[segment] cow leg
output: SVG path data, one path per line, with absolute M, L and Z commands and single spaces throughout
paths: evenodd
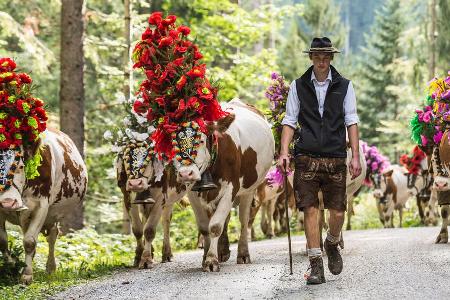
M 403 211 L 403 207 L 400 207 L 399 210 L 399 228 L 402 228 L 402 223 Z
M 425 217 L 424 210 L 422 204 L 418 195 L 416 195 L 416 206 L 417 204 L 420 220 L 420 224 L 424 225 L 425 224 L 424 219 L 425 221 Z
M 15 264 L 16 260 L 12 257 L 8 248 L 8 242 L 7 233 L 5 225 L 5 220 L 1 220 L 0 223 L 0 250 L 2 254 L 5 263 L 10 264 Z
M 156 202 L 151 209 L 145 224 L 143 232 L 145 241 L 144 242 L 144 247 L 138 267 L 140 269 L 145 269 L 153 267 L 153 252 L 152 243 L 156 233 L 156 229 L 162 213 L 162 201 L 156 201 Z
M 227 232 L 229 221 L 231 216 L 231 212 L 225 221 L 224 227 L 223 228 L 222 233 L 220 236 L 218 244 L 218 254 L 219 262 L 227 262 L 230 257 L 231 252 L 230 251 L 229 247 L 230 245 L 228 235 L 228 230 Z
M 272 199 L 271 198 L 268 202 L 268 217 L 267 236 L 270 240 L 275 235 L 274 233 L 273 222 L 273 217 L 275 209 L 276 198 Z M 279 218 L 281 222 L 281 220 L 281 216 L 279 216 L 280 218 Z
M 33 271 L 32 266 L 33 260 L 36 250 L 38 235 L 41 231 L 43 225 L 47 216 L 48 210 L 48 201 L 46 200 L 40 202 L 40 206 L 30 220 L 25 220 L 29 224 L 24 223 L 22 227 L 23 228 L 24 236 L 23 242 L 25 253 L 25 262 L 26 266 L 23 271 L 21 278 L 21 282 L 25 284 L 30 284 L 33 279 Z
M 268 219 L 272 217 L 268 215 L 268 203 L 265 201 L 261 206 L 261 217 L 260 226 L 262 231 L 265 236 L 267 236 L 268 232 Z
M 162 262 L 169 262 L 171 261 L 173 257 L 170 242 L 170 224 L 171 222 L 173 205 L 165 205 L 162 212 L 162 219 L 164 236 L 163 240 L 162 257 Z
M 385 224 L 384 216 L 384 212 L 382 206 L 380 202 L 380 199 L 376 198 L 375 197 L 377 210 L 379 214 L 379 219 L 382 225 L 384 226 Z
M 55 223 L 52 227 L 47 230 L 46 235 L 46 239 L 48 243 L 49 251 L 49 252 L 46 265 L 46 272 L 49 274 L 53 273 L 56 269 L 55 254 L 54 255 L 55 249 L 55 244 L 57 239 L 58 233 L 58 228 L 56 224 Z
M 199 233 L 201 232 L 199 230 L 197 237 L 197 248 L 199 249 L 203 249 L 204 247 L 204 238 L 203 234 Z
M 202 235 L 203 245 L 204 255 L 203 253 L 202 266 L 203 270 L 206 271 L 206 261 L 207 255 L 209 251 L 210 246 L 210 242 L 211 242 L 208 229 L 209 223 L 209 218 L 208 213 L 206 209 L 202 199 L 198 197 L 198 193 L 194 192 L 190 192 L 188 198 L 189 196 L 190 203 L 195 215 L 196 221 L 198 228 L 199 233 Z
M 261 202 L 260 195 L 256 192 L 251 204 L 250 214 L 248 227 L 250 231 L 250 234 L 251 240 L 256 240 L 255 232 L 254 231 L 253 224 L 257 214 L 260 209 L 262 201 Z
M 131 205 L 127 207 L 128 214 L 131 222 L 131 226 L 134 237 L 135 235 L 136 242 L 135 255 L 133 265 L 134 267 L 138 267 L 144 250 L 144 246 L 142 238 L 143 236 L 143 222 L 140 215 L 139 210 L 139 205 Z
M 241 227 L 241 235 L 239 240 L 238 245 L 237 264 L 247 264 L 251 263 L 249 251 L 248 246 L 248 241 L 246 236 L 247 232 L 247 227 L 251 202 L 251 195 L 240 195 L 239 216 Z M 271 217 L 269 220 L 269 225 L 271 222 Z M 270 216 L 274 212 L 270 212 Z
M 354 198 L 353 196 L 349 196 L 348 198 L 347 205 L 348 203 L 347 212 L 347 221 L 346 230 L 351 230 L 351 218 L 354 214 L 353 202 Z
M 441 230 L 437 238 L 435 243 L 447 243 L 448 241 L 448 219 L 450 206 L 448 205 L 443 205 L 441 208 L 442 223 Z
M 203 270 L 208 272 L 210 271 L 214 272 L 218 272 L 220 269 L 218 257 L 218 241 L 221 234 L 224 228 L 224 224 L 226 219 L 232 208 L 232 204 L 231 187 L 229 187 L 220 200 L 216 210 L 212 216 L 209 223 L 208 230 L 209 235 L 210 239 L 210 243 L 209 247 L 204 264 Z M 244 237 L 247 244 L 247 237 L 248 215 L 249 211 L 247 209 L 247 217 L 244 224 L 245 232 L 241 232 L 241 239 Z M 240 205 L 244 204 L 241 201 Z

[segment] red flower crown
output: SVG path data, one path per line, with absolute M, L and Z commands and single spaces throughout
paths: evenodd
M 23 143 L 28 144 L 32 143 L 38 139 L 40 133 L 46 129 L 47 114 L 43 106 L 43 101 L 31 95 L 31 89 L 32 79 L 27 73 L 15 73 L 16 63 L 10 58 L 0 58 L 0 150 L 11 148 L 22 145 Z
M 190 33 L 190 28 L 182 25 L 177 27 L 175 24 L 176 16 L 170 15 L 164 18 L 161 12 L 153 12 L 148 19 L 149 26 L 142 35 L 141 39 L 134 48 L 132 56 L 135 68 L 141 68 L 147 77 L 141 84 L 137 94 L 138 98 L 133 105 L 133 110 L 137 113 L 146 117 L 150 125 L 154 126 L 157 130 L 150 137 L 155 143 L 155 152 L 161 159 L 163 155 L 170 161 L 176 153 L 172 141 L 172 133 L 180 129 L 182 123 L 195 121 L 198 125 L 201 132 L 207 133 L 205 122 L 217 120 L 227 115 L 221 108 L 217 100 L 218 87 L 211 83 L 206 77 L 206 65 L 199 62 L 203 57 L 197 45 L 187 38 Z

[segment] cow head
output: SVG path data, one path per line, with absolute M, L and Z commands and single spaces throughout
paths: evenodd
M 379 199 L 384 196 L 384 192 L 381 186 L 382 181 L 384 181 L 383 175 L 380 174 L 380 173 L 370 174 L 370 178 L 373 184 L 374 188 L 373 196 L 378 199 Z M 385 184 L 384 185 L 385 187 Z
M 154 172 L 152 163 L 153 153 L 153 148 L 146 142 L 140 142 L 136 143 L 128 143 L 118 157 L 118 177 L 119 185 L 124 185 L 126 190 L 132 192 L 143 192 L 149 188 L 149 180 L 151 180 Z
M 39 141 L 28 147 L 18 146 L 17 147 L 4 150 L 0 150 L 0 199 L 4 208 L 9 208 L 14 209 L 18 204 L 22 204 L 22 196 L 26 183 L 25 161 L 33 157 L 36 151 L 40 151 L 38 148 L 40 141 Z
M 215 122 L 207 123 L 207 134 L 201 133 L 197 129 L 190 127 L 183 127 L 175 132 L 173 135 L 179 145 L 178 154 L 174 160 L 174 164 L 177 174 L 177 182 L 188 184 L 201 180 L 201 175 L 210 165 L 213 154 L 211 150 L 215 141 L 223 133 L 227 130 L 235 118 L 235 114 L 230 114 L 225 117 Z
M 433 189 L 440 192 L 446 191 L 450 190 L 450 180 L 449 175 L 445 168 L 442 166 L 440 154 L 439 147 L 434 147 L 431 162 L 434 176 Z

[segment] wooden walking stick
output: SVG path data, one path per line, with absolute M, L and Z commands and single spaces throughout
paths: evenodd
M 284 179 L 285 199 L 285 211 L 287 226 L 288 237 L 289 251 L 290 274 L 291 275 L 293 275 L 292 251 L 291 246 L 290 223 L 289 221 L 288 208 L 288 181 L 287 164 L 286 159 L 283 160 L 284 172 Z

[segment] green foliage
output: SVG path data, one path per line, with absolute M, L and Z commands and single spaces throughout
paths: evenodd
M 448 37 L 450 34 L 450 24 L 449 20 L 450 10 L 450 0 L 439 0 L 437 9 L 437 27 L 438 35 L 437 40 L 438 62 L 438 68 L 441 72 L 445 72 L 449 70 L 450 54 L 450 41 Z

